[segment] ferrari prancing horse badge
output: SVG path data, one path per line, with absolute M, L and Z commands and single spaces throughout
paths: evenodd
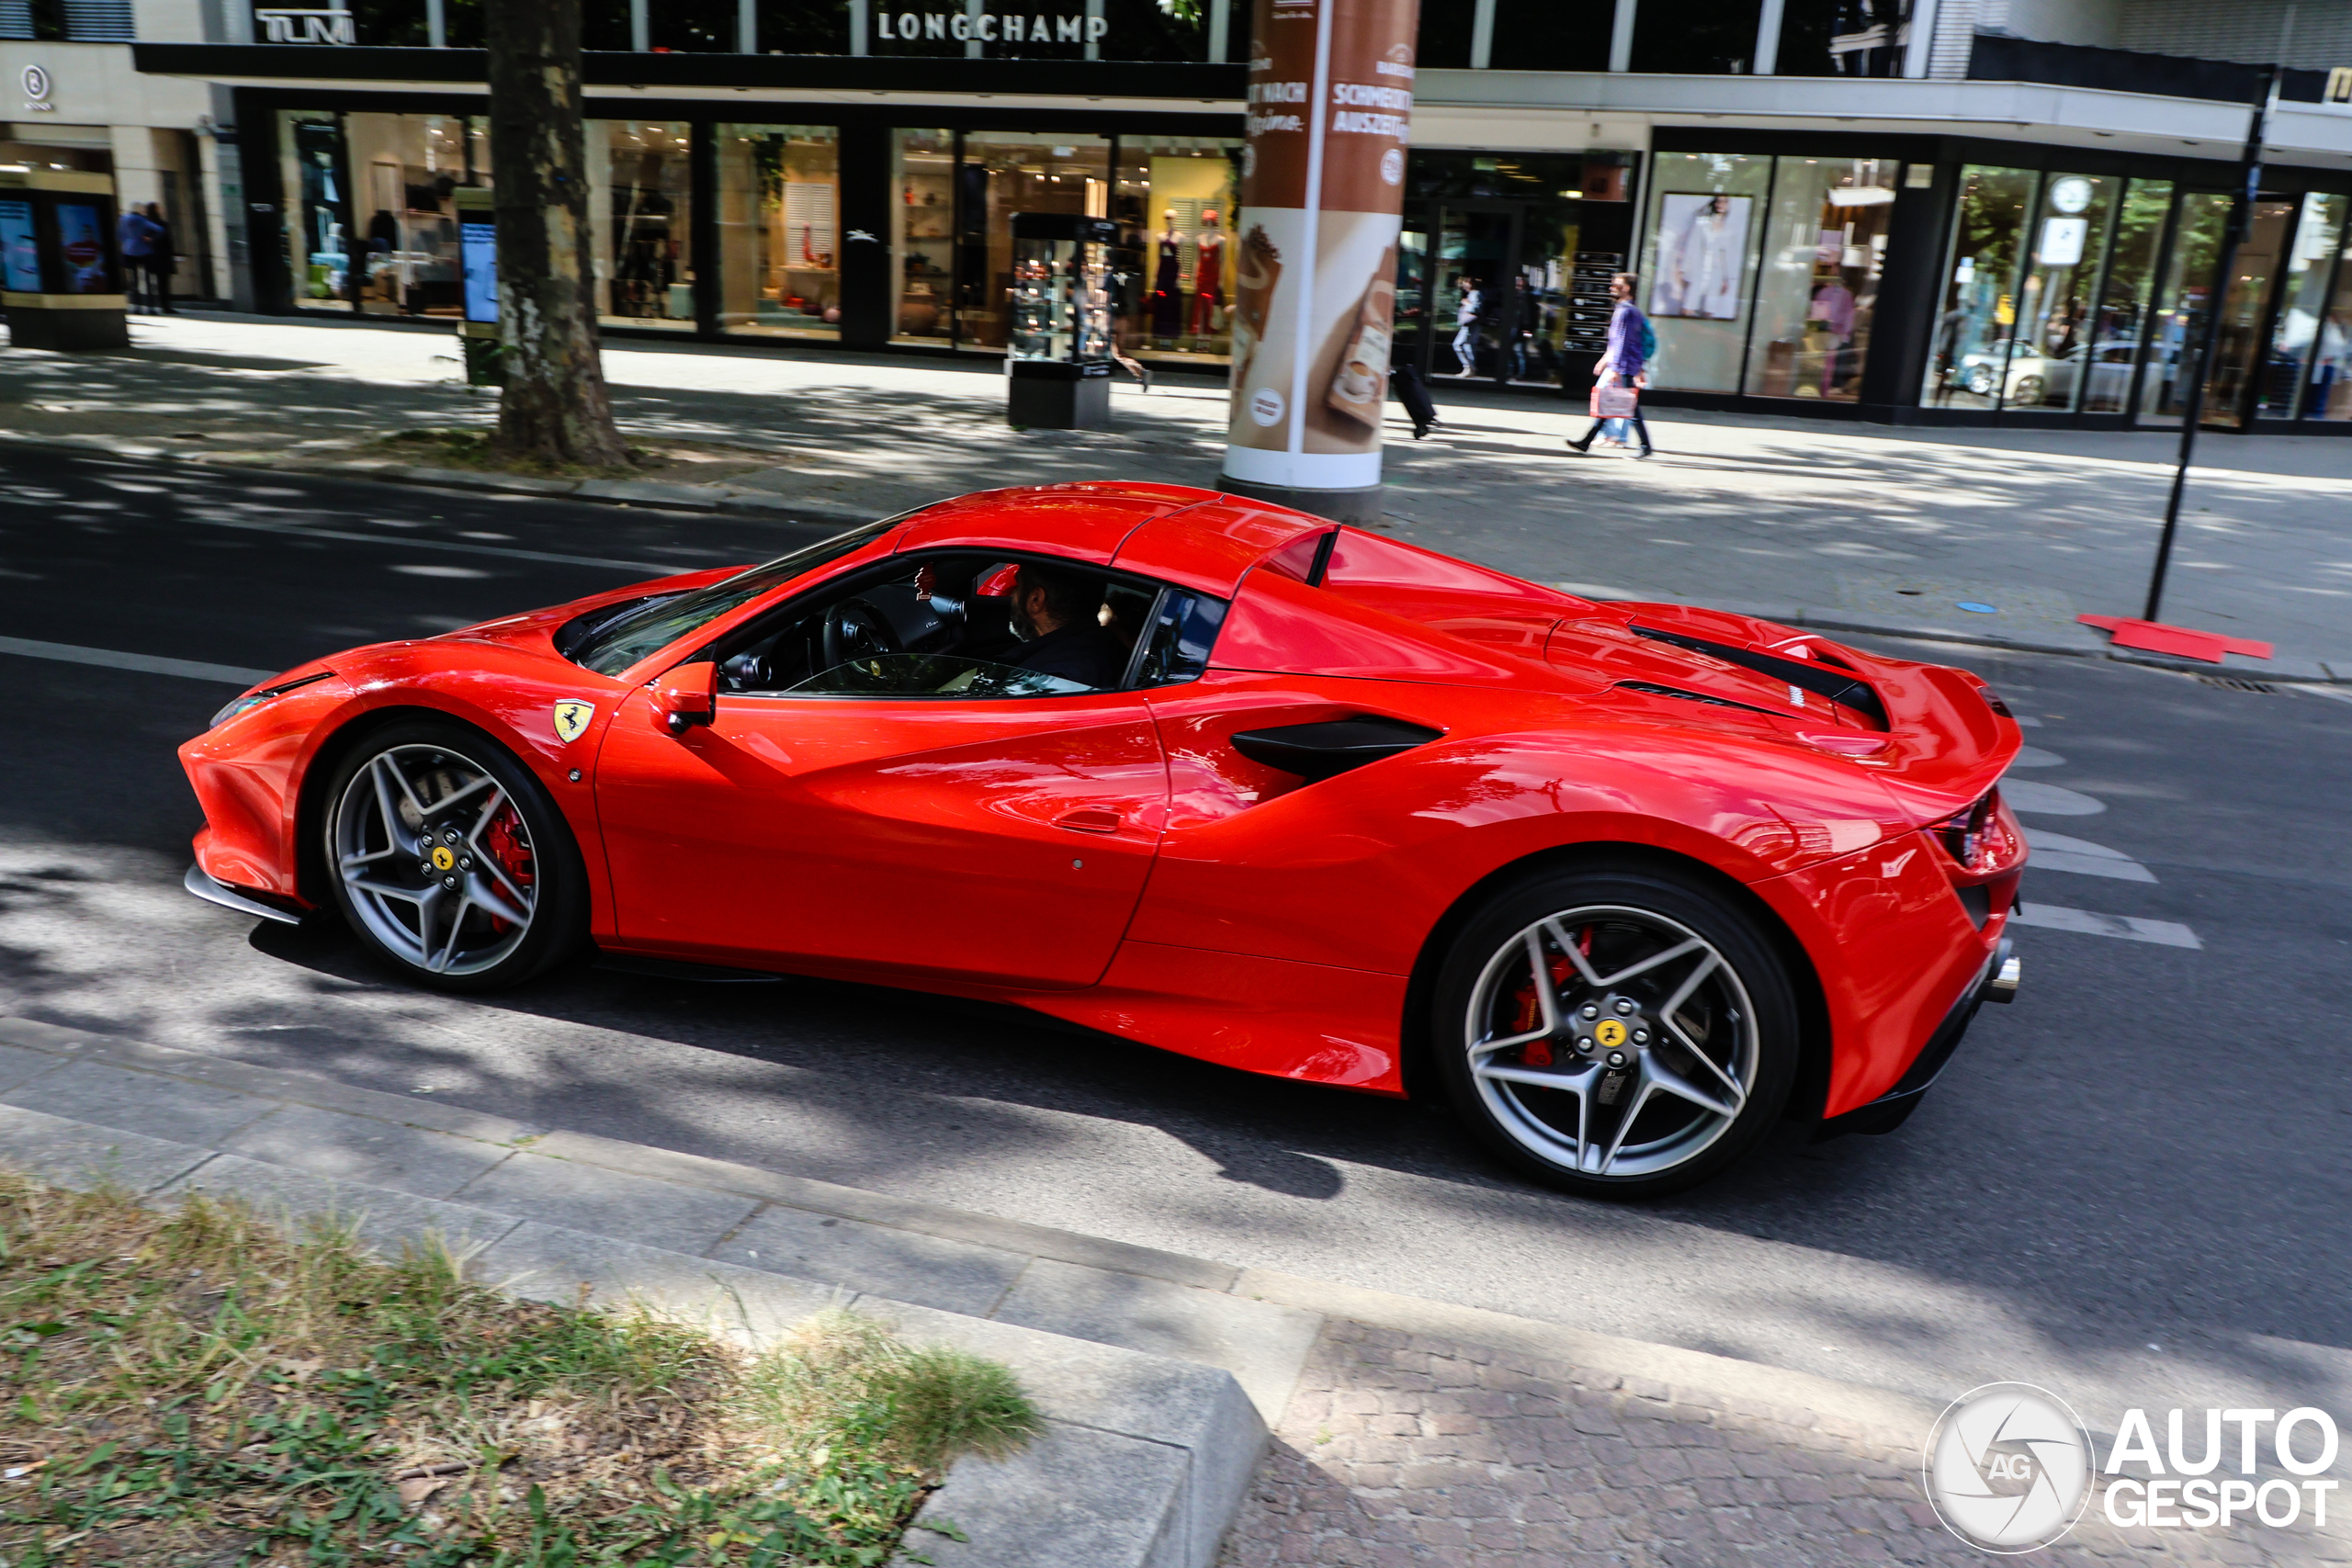
M 567 743 L 575 739 L 582 733 L 594 716 L 594 705 L 583 701 L 568 700 L 557 702 L 553 710 L 553 729 L 559 739 Z

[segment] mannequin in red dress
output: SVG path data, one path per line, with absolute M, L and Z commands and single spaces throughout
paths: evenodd
M 1222 307 L 1222 254 L 1225 242 L 1220 228 L 1220 214 L 1214 209 L 1202 212 L 1202 231 L 1196 241 L 1197 262 L 1189 330 L 1195 336 L 1206 335 L 1215 329 L 1215 312 Z

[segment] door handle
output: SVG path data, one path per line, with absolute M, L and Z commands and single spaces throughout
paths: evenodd
M 1103 808 L 1079 808 L 1068 812 L 1054 819 L 1053 826 L 1071 830 L 1094 833 L 1109 833 L 1117 831 L 1123 822 L 1119 812 Z

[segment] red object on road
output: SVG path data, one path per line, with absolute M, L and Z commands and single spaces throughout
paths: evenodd
M 970 495 L 857 529 L 765 566 L 676 576 L 441 635 L 352 649 L 302 666 L 243 696 L 179 752 L 205 813 L 190 889 L 257 914 L 334 908 L 396 973 L 436 988 L 482 991 L 522 981 L 587 948 L 726 979 L 790 973 L 1006 1003 L 1227 1066 L 1385 1094 L 1448 1097 L 1502 1158 L 1536 1179 L 1604 1196 L 1672 1190 L 1721 1169 L 1788 1109 L 1856 1131 L 1890 1132 L 1937 1075 L 1980 1002 L 2015 992 L 2005 933 L 2027 846 L 1996 787 L 2022 738 L 2005 704 L 1971 673 L 1877 655 L 1745 615 L 1660 604 L 1597 604 L 1372 533 L 1257 502 L 1169 485 L 1078 483 Z
M 2184 657 L 2219 664 L 2227 653 L 2265 660 L 2273 658 L 2274 644 L 2133 618 L 2083 614 L 2077 616 L 2078 623 L 2110 631 L 2113 646 Z

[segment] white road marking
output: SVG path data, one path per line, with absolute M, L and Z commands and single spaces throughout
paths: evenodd
M 715 563 L 658 563 L 548 552 L 517 547 L 463 543 L 389 533 L 374 533 L 311 527 L 305 525 L 198 516 L 183 518 L 184 522 L 204 525 L 297 536 L 366 543 L 399 549 L 439 551 L 648 572 L 662 575 L 706 570 Z
M 274 670 L 258 670 L 0 636 L 0 654 L 90 665 L 108 669 L 180 677 L 246 687 L 269 679 L 280 671 Z
M 2030 866 L 2034 871 L 2064 872 L 2151 884 L 2158 880 L 2144 866 L 2120 852 L 2091 841 L 2040 829 L 2029 829 L 2025 834 L 2032 852 Z
M 2027 745 L 2022 747 L 2011 766 L 2024 768 L 2046 768 L 2064 765 L 2066 759 L 2056 753 L 2036 746 Z
M 2093 796 L 2061 786 L 2005 777 L 2000 785 L 2002 795 L 2013 810 L 2022 813 L 2069 816 L 2095 815 L 2106 811 L 2106 805 Z
M 2285 685 L 2287 690 L 2352 704 L 2352 688 L 2341 685 L 2324 685 L 2308 682 L 2295 682 Z
M 2029 927 L 2129 940 L 2196 950 L 2203 944 L 2191 929 L 2181 923 L 2137 917 L 2109 915 L 2049 904 L 2030 898 L 2011 916 L 2011 923 Z
M 2043 722 L 2040 717 L 2025 715 L 2014 715 L 2015 721 L 2022 728 L 2041 728 Z

